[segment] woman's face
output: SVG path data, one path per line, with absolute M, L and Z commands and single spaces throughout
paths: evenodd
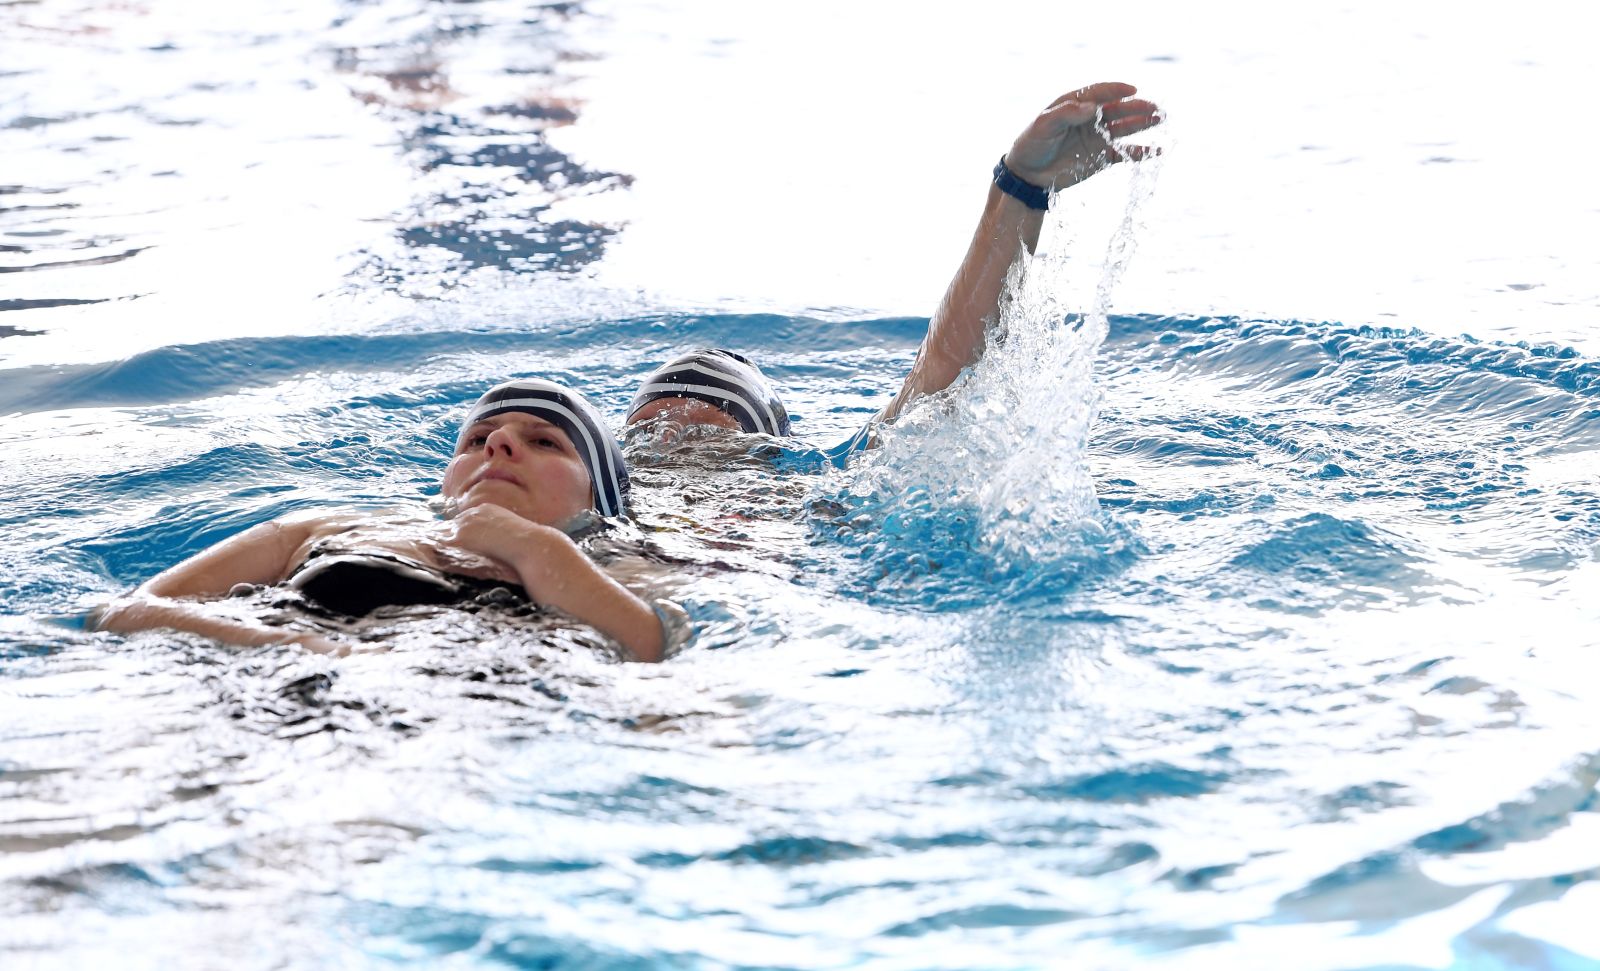
M 445 473 L 442 486 L 442 495 L 456 500 L 460 509 L 484 503 L 499 505 L 535 523 L 559 527 L 592 507 L 592 486 L 588 472 L 569 437 L 555 425 L 533 415 L 520 412 L 506 412 L 479 420 L 471 426 Z

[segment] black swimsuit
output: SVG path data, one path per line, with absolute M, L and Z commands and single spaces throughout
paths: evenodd
M 381 607 L 426 605 L 459 606 L 491 602 L 506 606 L 525 606 L 529 603 L 522 587 L 502 582 L 446 573 L 415 560 L 388 552 L 312 552 L 285 583 L 299 593 L 305 600 L 327 611 L 353 617 L 362 617 Z

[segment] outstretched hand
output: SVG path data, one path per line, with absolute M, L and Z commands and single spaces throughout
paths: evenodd
M 1006 166 L 1026 182 L 1048 189 L 1061 190 L 1081 182 L 1116 162 L 1143 159 L 1158 152 L 1149 146 L 1114 144 L 1118 139 L 1151 128 L 1163 120 L 1159 108 L 1150 101 L 1133 98 L 1135 86 L 1117 82 L 1101 82 L 1062 95 L 1036 117 L 1011 146 L 1005 157 Z

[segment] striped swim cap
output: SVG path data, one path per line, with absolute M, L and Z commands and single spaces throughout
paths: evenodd
M 647 378 L 629 406 L 629 419 L 648 403 L 665 398 L 687 398 L 709 403 L 734 418 L 744 432 L 786 437 L 792 433 L 790 420 L 780 398 L 757 366 L 741 355 L 724 349 L 694 350 L 670 361 Z
M 621 516 L 629 486 L 628 474 L 620 447 L 595 408 L 579 393 L 547 380 L 530 378 L 505 382 L 484 393 L 472 407 L 458 434 L 456 450 L 460 449 L 473 425 L 486 418 L 508 412 L 526 413 L 550 422 L 564 432 L 572 443 L 590 475 L 595 508 L 603 516 Z

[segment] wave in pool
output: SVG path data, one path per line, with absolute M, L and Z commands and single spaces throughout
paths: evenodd
M 1068 951 L 1086 961 L 1343 967 L 1587 961 L 1594 953 L 1574 924 L 1594 884 L 1595 719 L 1580 690 L 1600 617 L 1585 591 L 1600 574 L 1597 365 L 1566 351 L 1295 321 L 1108 317 L 1097 388 L 1057 399 L 993 454 L 953 433 L 952 415 L 1003 425 L 1036 361 L 1076 367 L 1098 340 L 1092 323 L 1059 318 L 1045 351 L 1012 329 L 995 362 L 844 476 L 781 472 L 760 445 L 633 446 L 641 481 L 637 536 L 685 564 L 684 597 L 703 629 L 699 646 L 660 670 L 616 666 L 564 633 L 399 617 L 390 654 L 342 661 L 220 648 L 174 634 L 118 639 L 50 624 L 257 520 L 338 500 L 377 506 L 426 502 L 464 404 L 507 371 L 558 372 L 618 405 L 654 361 L 689 341 L 732 343 L 760 328 L 762 364 L 788 390 L 801 437 L 825 445 L 857 428 L 904 368 L 924 322 L 715 316 L 568 321 L 558 326 L 229 341 L 169 348 L 118 365 L 11 373 L 7 387 L 5 712 L 6 950 L 73 961 L 95 957 L 97 938 L 170 956 L 173 930 L 258 966 L 329 954 L 350 965 L 711 963 L 803 967 L 865 962 L 1049 964 Z M 288 916 L 292 927 L 270 945 L 238 929 Z

